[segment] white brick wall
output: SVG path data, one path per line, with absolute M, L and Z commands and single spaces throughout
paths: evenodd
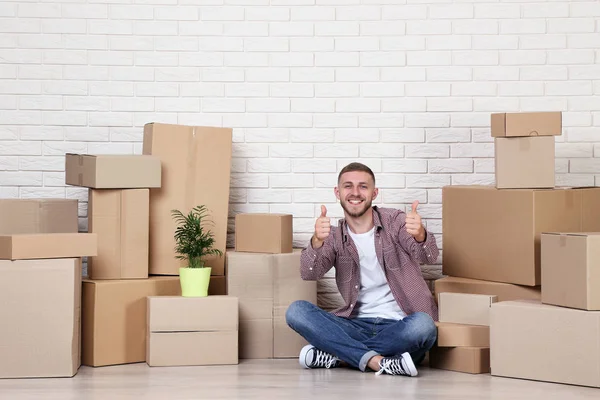
M 363 160 L 377 172 L 381 193 L 377 204 L 404 207 L 417 198 L 422 204 L 428 226 L 441 230 L 439 207 L 442 185 L 493 182 L 493 146 L 489 130 L 489 113 L 497 111 L 562 110 L 564 117 L 564 136 L 557 138 L 557 176 L 560 184 L 600 185 L 600 6 L 597 0 L 566 1 L 372 0 L 109 0 L 74 0 L 62 3 L 4 0 L 0 8 L 0 197 L 69 197 L 83 200 L 81 217 L 85 217 L 86 190 L 64 186 L 62 155 L 66 152 L 140 153 L 143 124 L 150 121 L 234 127 L 231 213 L 247 211 L 291 212 L 296 216 L 295 243 L 301 246 L 310 234 L 313 219 L 318 215 L 320 202 L 328 205 L 332 215 L 341 216 L 332 191 L 338 169 L 352 160 Z

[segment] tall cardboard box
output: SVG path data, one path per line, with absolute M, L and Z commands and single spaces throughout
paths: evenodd
M 458 293 L 481 294 L 497 296 L 497 302 L 504 301 L 527 299 L 539 300 L 541 297 L 541 286 L 526 286 L 502 283 L 490 281 L 486 281 L 455 277 L 448 276 L 434 281 L 435 298 L 439 298 L 440 293 Z
M 600 387 L 600 312 L 581 310 L 542 304 L 538 301 L 513 301 L 496 303 L 492 306 L 490 331 L 491 351 L 491 375 L 596 387 Z
M 74 199 L 0 199 L 0 234 L 20 234 L 43 233 L 78 233 L 78 201 Z
M 291 253 L 293 250 L 293 216 L 289 214 L 244 213 L 236 214 L 235 221 L 235 250 L 239 252 L 271 253 L 275 254 L 280 253 Z
M 491 114 L 491 133 L 492 137 L 530 137 L 553 136 L 560 136 L 562 133 L 562 112 L 557 112 L 549 111 L 547 112 L 524 112 L 502 113 L 495 113 Z
M 81 258 L 63 258 L 61 259 L 0 261 L 0 320 L 2 324 L 0 331 L 0 378 L 21 378 L 72 377 L 77 373 L 80 363 Z
M 600 188 L 530 189 L 512 189 L 500 190 L 490 186 L 447 186 L 443 188 L 443 230 L 444 260 L 442 269 L 443 275 L 533 286 L 541 285 L 540 250 L 540 232 L 556 231 L 587 232 L 600 231 Z
M 88 230 L 98 236 L 98 255 L 88 258 L 88 275 L 90 279 L 143 279 L 148 277 L 149 227 L 149 189 L 128 189 L 116 190 L 104 189 L 100 190 L 89 189 L 88 216 Z
M 212 223 L 210 227 L 215 239 L 215 247 L 225 254 L 232 150 L 232 128 L 203 127 L 150 123 L 144 126 L 143 153 L 158 157 L 162 165 L 162 187 L 150 190 L 150 244 L 149 255 L 150 259 L 149 274 L 154 275 L 177 275 L 184 262 L 176 259 L 174 235 L 176 224 L 171 215 L 171 210 L 177 209 L 186 214 L 196 206 L 203 205 L 207 207 Z M 212 275 L 224 275 L 224 257 L 214 256 L 206 260 L 207 266 L 212 267 Z
M 231 296 L 211 296 L 194 298 L 177 296 L 152 296 L 147 298 L 148 331 L 147 344 L 147 362 L 149 366 L 221 365 L 238 363 L 238 298 Z
M 290 304 L 297 300 L 304 300 L 317 304 L 317 281 L 302 281 L 299 271 L 301 250 L 295 249 L 293 253 L 275 254 L 248 253 L 227 251 L 227 265 L 228 295 L 239 297 L 239 320 L 240 358 L 292 358 L 297 357 L 302 347 L 307 344 L 305 340 L 288 326 L 285 319 L 285 314 Z
M 600 232 L 592 233 L 548 233 L 541 234 L 542 299 L 542 303 L 587 310 L 600 310 Z
M 494 139 L 495 155 L 495 169 L 496 187 L 500 189 L 523 188 L 553 188 L 555 184 L 555 141 L 554 136 L 544 136 L 540 137 L 499 137 Z

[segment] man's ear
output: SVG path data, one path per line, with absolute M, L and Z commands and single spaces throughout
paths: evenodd
M 373 193 L 372 200 L 375 200 L 377 198 L 378 194 L 378 188 L 374 188 Z
M 334 188 L 334 193 L 337 199 L 340 200 L 339 189 L 337 186 L 335 187 Z

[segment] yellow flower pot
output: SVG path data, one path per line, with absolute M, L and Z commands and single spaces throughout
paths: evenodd
M 206 297 L 208 294 L 208 289 L 210 281 L 211 271 L 211 267 L 195 268 L 183 267 L 179 269 L 181 289 L 183 297 Z

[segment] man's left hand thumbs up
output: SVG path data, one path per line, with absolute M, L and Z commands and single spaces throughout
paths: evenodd
M 406 217 L 406 224 L 405 224 L 407 232 L 413 236 L 417 242 L 423 242 L 426 237 L 426 233 L 422 223 L 421 217 L 417 212 L 417 208 L 419 204 L 418 199 L 412 203 L 411 212 L 408 213 Z

